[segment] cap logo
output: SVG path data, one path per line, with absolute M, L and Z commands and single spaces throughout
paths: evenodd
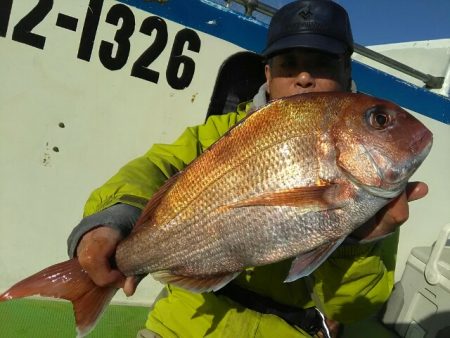
M 310 10 L 310 6 L 308 5 L 299 11 L 298 14 L 300 16 L 305 20 L 309 20 L 311 17 L 312 16 L 312 12 Z

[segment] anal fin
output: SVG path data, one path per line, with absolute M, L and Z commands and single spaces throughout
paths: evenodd
M 236 272 L 232 273 L 209 276 L 187 276 L 173 273 L 169 270 L 163 270 L 152 273 L 153 278 L 163 283 L 172 284 L 176 286 L 184 288 L 197 293 L 200 293 L 212 291 L 216 291 L 220 289 L 238 276 L 241 272 Z
M 290 270 L 285 282 L 291 282 L 309 275 L 321 265 L 336 249 L 343 241 L 345 237 L 339 239 L 335 241 L 328 242 L 312 250 L 302 254 L 296 257 L 292 263 Z

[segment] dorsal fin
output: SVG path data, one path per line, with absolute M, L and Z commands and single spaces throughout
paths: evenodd
M 167 180 L 152 196 L 145 207 L 137 221 L 133 229 L 134 232 L 138 228 L 145 223 L 152 222 L 154 212 L 161 202 L 163 198 L 170 189 L 178 179 L 181 172 L 178 172 Z

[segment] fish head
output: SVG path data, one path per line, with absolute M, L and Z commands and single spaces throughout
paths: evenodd
M 335 123 L 332 128 L 332 135 L 336 145 L 337 164 L 354 183 L 368 190 L 374 195 L 386 198 L 393 198 L 403 191 L 409 179 L 422 163 L 430 151 L 433 138 L 431 131 L 424 126 L 421 122 L 405 110 L 390 102 L 362 94 L 347 94 L 351 96 L 346 102 L 346 106 L 338 115 Z

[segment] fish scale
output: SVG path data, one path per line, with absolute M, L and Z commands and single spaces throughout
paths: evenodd
M 246 127 L 243 131 L 239 126 L 234 129 L 233 138 L 225 136 L 220 145 L 222 149 L 217 149 L 211 156 L 207 150 L 207 155 L 210 155 L 208 161 L 196 161 L 197 170 L 192 170 L 186 173 L 184 179 L 190 183 L 187 183 L 195 189 L 191 190 L 195 196 L 204 190 L 205 186 L 218 179 L 226 172 L 237 165 L 235 163 L 241 163 L 243 158 L 248 158 L 253 156 L 263 149 L 268 147 L 289 137 L 290 135 L 285 133 L 286 130 L 276 120 L 277 112 L 268 111 L 270 119 L 263 121 L 258 120 L 252 125 L 246 122 Z M 267 139 L 258 137 L 258 134 L 251 131 L 261 129 L 267 129 L 272 136 Z M 181 184 L 173 190 L 172 194 L 181 194 L 186 193 L 182 184 Z M 177 207 L 182 208 L 185 204 L 180 203 Z M 298 135 L 298 132 L 292 132 L 293 136 Z M 192 184 L 189 182 L 194 182 L 199 184 Z M 250 143 L 253 147 L 248 147 Z M 167 213 L 163 214 L 168 217 Z M 226 148 L 226 151 L 221 150 Z M 235 143 L 230 145 L 229 143 Z M 165 208 L 161 207 L 161 210 Z
M 230 185 L 239 178 L 245 178 L 240 181 L 247 181 L 248 176 L 258 183 L 253 182 L 249 187 L 250 188 L 262 183 L 266 183 L 267 180 L 261 179 L 261 175 L 255 175 L 251 172 L 247 171 L 245 176 L 238 172 L 232 172 L 229 176 L 229 180 L 224 179 L 220 182 L 219 186 L 215 191 L 213 188 L 213 192 L 221 191 L 225 188 L 231 186 L 237 187 L 237 189 L 244 198 L 248 197 L 252 192 L 247 192 L 247 194 L 240 189 L 238 181 L 234 185 Z M 208 204 L 210 209 L 221 205 L 220 203 L 234 202 L 232 201 L 221 201 L 218 197 L 223 194 L 221 192 L 216 196 L 210 197 L 207 192 L 197 202 L 198 208 L 193 206 L 190 210 L 204 210 L 204 206 Z M 280 183 L 285 182 L 290 183 L 285 174 L 279 177 L 275 177 L 274 183 L 276 183 L 276 186 L 265 186 L 263 190 L 269 190 L 273 188 L 277 189 L 286 187 L 287 186 Z M 176 243 L 180 241 L 188 243 L 193 239 L 188 234 L 186 235 L 175 234 L 169 238 L 171 244 Z M 188 259 L 194 255 L 185 251 L 190 251 L 190 249 L 185 249 L 182 251 L 178 249 L 178 254 L 182 257 Z M 194 251 L 197 256 L 196 259 L 203 255 L 203 251 L 208 249 L 207 246 L 198 245 L 202 249 L 197 252 Z M 212 215 L 203 215 L 201 211 L 200 212 L 196 211 L 195 214 L 199 214 L 206 219 L 212 219 Z M 269 153 L 266 158 L 274 158 L 271 153 L 272 152 L 278 153 L 278 151 L 269 149 Z M 164 266 L 170 258 L 162 261 L 158 259 L 158 264 Z M 284 168 L 289 168 L 284 161 L 277 164 Z M 178 221 L 176 217 L 173 221 L 174 224 L 179 224 L 183 221 Z M 182 214 L 177 217 L 181 219 L 186 219 L 185 215 Z M 231 191 L 228 195 L 234 196 L 235 192 Z M 208 242 L 210 241 L 209 235 L 208 237 L 203 239 Z M 269 165 L 266 165 L 267 168 L 271 168 L 271 164 L 269 160 Z M 175 248 L 171 247 L 167 250 L 170 252 Z M 225 241 L 227 241 L 227 237 L 223 236 Z M 186 222 L 183 226 L 189 226 Z M 195 246 L 200 243 L 195 242 Z M 202 226 L 198 226 L 198 228 L 203 228 Z M 213 201 L 217 201 L 215 205 Z M 241 222 L 241 220 L 237 220 L 237 222 Z M 276 158 L 271 161 L 276 161 Z M 299 184 L 301 182 L 294 182 Z M 235 241 L 237 239 L 231 239 Z M 269 219 L 266 215 L 265 217 Z

